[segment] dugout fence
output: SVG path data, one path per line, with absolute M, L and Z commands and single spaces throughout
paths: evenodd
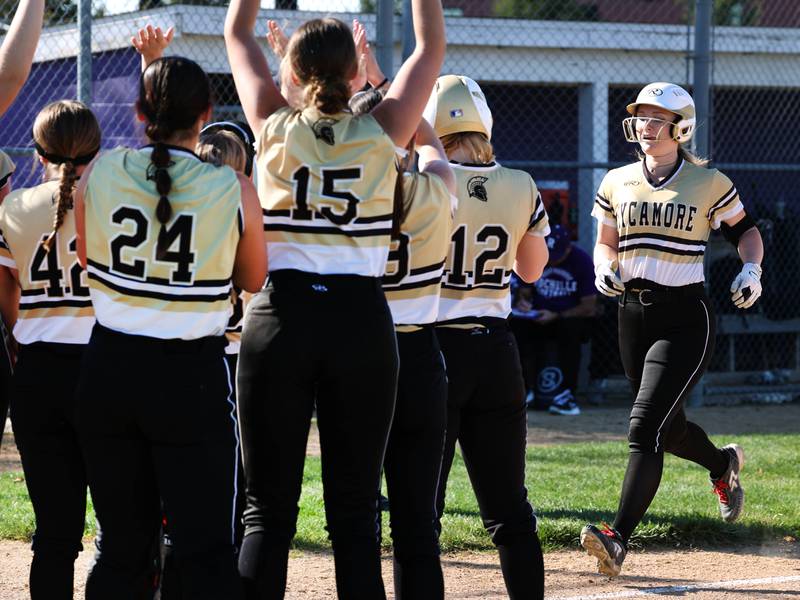
M 715 235 L 711 240 L 706 264 L 708 288 L 720 321 L 717 347 L 705 388 L 708 399 L 716 398 L 721 384 L 727 396 L 770 393 L 775 400 L 793 398 L 800 378 L 800 181 L 800 10 L 795 0 L 445 0 L 448 48 L 444 71 L 467 74 L 482 83 L 495 116 L 494 141 L 500 163 L 530 171 L 542 190 L 552 219 L 569 227 L 580 246 L 592 248 L 594 223 L 589 215 L 595 191 L 606 170 L 632 161 L 634 148 L 623 140 L 621 125 L 625 106 L 643 85 L 654 80 L 673 81 L 692 90 L 699 109 L 696 149 L 733 178 L 748 211 L 759 221 L 767 252 L 764 264 L 764 296 L 753 311 L 738 313 L 728 299 L 728 285 L 738 270 L 734 248 Z M 33 184 L 41 175 L 33 159 L 31 127 L 35 114 L 47 101 L 75 97 L 92 105 L 104 130 L 104 147 L 139 143 L 142 133 L 133 116 L 140 61 L 128 39 L 145 24 L 176 27 L 175 39 L 167 54 L 183 54 L 197 60 L 211 75 L 218 118 L 241 115 L 222 36 L 227 1 L 113 0 L 46 0 L 46 23 L 31 76 L 14 105 L 0 121 L 0 146 L 19 163 L 14 186 Z M 265 0 L 257 32 L 266 35 L 266 18 L 275 18 L 290 32 L 306 18 L 324 14 L 364 21 L 384 70 L 392 74 L 410 48 L 409 0 Z M 584 380 L 620 377 L 614 303 L 603 300 Z M 9 23 L 17 2 L 0 0 L 0 29 Z

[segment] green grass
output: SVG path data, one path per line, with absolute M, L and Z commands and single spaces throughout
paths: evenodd
M 800 537 L 800 478 L 796 473 L 800 435 L 747 435 L 735 439 L 745 448 L 747 461 L 742 479 L 747 494 L 744 517 L 737 524 L 726 524 L 718 517 L 716 497 L 710 492 L 706 471 L 695 465 L 668 455 L 660 490 L 647 516 L 634 535 L 633 545 L 710 546 L 724 544 L 756 544 L 778 540 L 785 536 Z M 546 549 L 576 547 L 580 528 L 587 522 L 612 521 L 626 464 L 627 450 L 625 442 L 607 442 L 528 448 L 527 484 L 530 498 L 540 519 L 540 536 Z M 448 487 L 447 510 L 443 520 L 442 548 L 446 551 L 491 549 L 492 545 L 481 524 L 477 506 L 463 463 L 457 456 Z M 306 468 L 296 544 L 297 549 L 329 549 L 325 526 L 319 458 L 308 458 Z M 28 539 L 33 531 L 34 521 L 21 473 L 7 473 L 0 476 L 0 539 Z M 384 516 L 384 544 L 389 547 L 388 518 Z M 734 441 L 720 436 L 713 440 L 720 445 Z M 94 535 L 93 519 L 89 519 L 86 534 Z

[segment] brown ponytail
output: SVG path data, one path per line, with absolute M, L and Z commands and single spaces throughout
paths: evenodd
M 207 75 L 196 62 L 180 57 L 167 57 L 153 61 L 142 74 L 140 81 L 139 98 L 136 106 L 146 120 L 145 134 L 154 143 L 151 155 L 151 167 L 148 171 L 148 179 L 154 180 L 159 199 L 156 209 L 156 217 L 161 225 L 157 239 L 156 254 L 157 259 L 163 259 L 168 249 L 166 225 L 174 214 L 168 197 L 172 187 L 172 181 L 168 170 L 171 163 L 167 141 L 177 141 L 191 138 L 193 128 L 201 116 L 210 106 L 210 87 Z
M 292 35 L 287 53 L 292 70 L 305 90 L 305 106 L 314 105 L 322 114 L 335 114 L 346 109 L 350 98 L 350 81 L 357 73 L 357 63 L 356 52 L 351 31 L 342 21 L 332 18 L 306 20 Z
M 156 254 L 157 259 L 162 260 L 167 252 L 166 225 L 172 216 L 172 208 L 168 196 L 172 186 L 171 177 L 168 170 L 170 162 L 170 156 L 168 148 L 163 142 L 155 142 L 151 157 L 154 168 L 154 177 L 159 198 L 156 210 L 156 217 L 161 225 L 157 239 Z
M 70 100 L 65 100 L 48 104 L 38 114 L 33 125 L 33 140 L 37 153 L 51 164 L 59 167 L 59 185 L 56 212 L 51 233 L 41 244 L 49 252 L 69 210 L 73 208 L 73 193 L 78 178 L 77 167 L 88 164 L 98 152 L 101 141 L 101 134 L 99 124 L 90 109 L 82 103 Z
M 45 249 L 48 253 L 51 249 L 57 233 L 63 223 L 67 211 L 73 207 L 73 194 L 77 177 L 75 166 L 71 160 L 61 165 L 57 205 L 52 231 L 43 243 Z

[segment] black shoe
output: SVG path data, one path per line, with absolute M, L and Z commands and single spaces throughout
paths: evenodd
M 580 536 L 580 543 L 590 556 L 597 558 L 598 572 L 613 577 L 618 576 L 627 552 L 626 547 L 619 532 L 607 525 L 601 530 L 594 525 L 588 524 L 582 530 Z

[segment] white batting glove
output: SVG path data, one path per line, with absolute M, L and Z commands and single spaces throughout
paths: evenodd
M 760 280 L 762 272 L 760 265 L 753 263 L 745 263 L 741 271 L 732 282 L 730 290 L 732 295 L 732 301 L 736 307 L 744 309 L 751 307 L 762 294 L 762 286 Z
M 621 280 L 617 274 L 617 260 L 605 259 L 595 265 L 595 285 L 598 291 L 607 296 L 614 297 L 621 295 L 624 290 L 624 286 Z

